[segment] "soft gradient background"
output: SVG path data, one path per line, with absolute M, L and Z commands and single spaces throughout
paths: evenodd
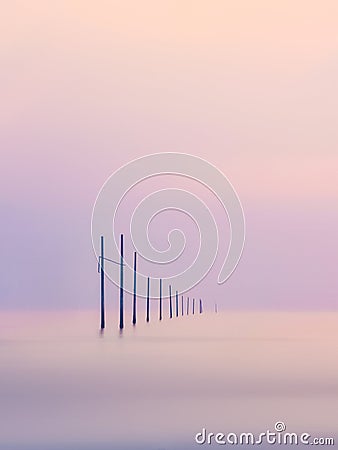
M 108 176 L 122 164 L 148 153 L 166 151 L 182 151 L 206 158 L 225 173 L 237 189 L 246 212 L 247 240 L 242 262 L 227 286 L 215 287 L 217 270 L 208 282 L 215 296 L 226 294 L 226 307 L 252 309 L 337 309 L 338 156 L 337 152 L 338 6 L 336 1 L 162 1 L 60 1 L 56 2 L 34 1 L 13 1 L 2 4 L 0 33 L 1 81 L 1 169 L 0 185 L 1 227 L 1 309 L 31 309 L 96 308 L 98 281 L 90 239 L 91 210 L 99 188 Z
M 0 140 L 1 162 L 0 191 L 1 230 L 0 241 L 0 450 L 175 450 L 195 449 L 194 436 L 204 425 L 212 432 L 263 432 L 282 419 L 289 431 L 308 432 L 317 437 L 337 437 L 337 359 L 338 151 L 337 105 L 338 101 L 338 2 L 334 0 L 128 1 L 14 0 L 2 2 L 0 14 Z M 163 323 L 154 320 L 158 305 L 153 301 L 150 324 L 144 323 L 144 305 L 140 304 L 137 328 L 130 326 L 130 297 L 127 301 L 126 329 L 119 335 L 114 300 L 118 299 L 116 288 L 107 285 L 107 328 L 103 335 L 98 333 L 99 280 L 90 235 L 91 212 L 97 193 L 106 178 L 123 164 L 144 154 L 169 151 L 187 152 L 209 160 L 227 175 L 241 198 L 246 215 L 247 237 L 244 253 L 238 269 L 223 287 L 216 284 L 228 235 L 227 221 L 218 215 L 223 244 L 214 269 L 191 295 L 203 295 L 206 310 L 218 301 L 220 313 L 168 319 L 167 303 Z M 170 219 L 166 214 L 150 229 L 155 243 L 162 247 Z M 119 225 L 123 230 L 136 199 L 153 186 L 149 182 L 125 203 Z M 183 224 L 190 238 L 190 253 L 196 248 L 195 229 L 189 224 Z M 178 186 L 176 178 L 162 180 L 165 186 Z
M 313 437 L 334 437 L 336 445 L 328 448 L 336 450 L 338 439 L 337 419 L 338 409 L 337 361 L 336 352 L 338 337 L 338 314 L 330 312 L 234 312 L 229 311 L 216 314 L 191 315 L 168 320 L 167 309 L 163 323 L 154 320 L 148 325 L 142 319 L 134 329 L 129 322 L 122 335 L 111 324 L 100 337 L 97 331 L 97 314 L 90 312 L 44 312 L 19 314 L 8 311 L 0 315 L 1 372 L 0 377 L 0 450 L 192 450 L 198 448 L 193 437 L 205 427 L 210 432 L 238 433 L 247 432 L 258 433 L 273 429 L 276 421 L 284 421 L 288 432 L 309 433 Z M 264 442 L 258 449 L 274 448 Z M 201 448 L 220 448 L 207 445 Z

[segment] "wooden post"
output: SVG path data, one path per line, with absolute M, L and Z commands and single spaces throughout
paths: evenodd
M 134 252 L 134 268 L 133 266 L 134 272 L 134 276 L 133 295 L 133 314 L 132 321 L 133 325 L 136 325 L 137 320 L 136 307 L 136 300 L 137 282 L 137 254 L 138 253 Z
M 200 314 L 202 314 L 203 310 L 202 304 L 202 300 L 200 298 Z
M 160 291 L 159 308 L 159 319 L 161 322 L 162 318 L 162 279 L 160 279 Z
M 146 322 L 149 322 L 150 320 L 150 279 L 151 278 L 147 277 L 147 296 L 146 313 Z
M 178 291 L 176 291 L 176 317 L 180 316 L 179 315 L 179 302 L 178 295 Z
M 184 313 L 184 298 L 182 294 L 181 301 L 181 314 L 183 317 Z
M 172 310 L 172 292 L 171 285 L 169 285 L 169 317 L 171 318 L 173 317 Z
M 192 313 L 194 316 L 195 312 L 195 298 L 193 298 L 192 309 Z
M 100 247 L 101 245 L 99 261 L 100 281 L 100 328 L 103 329 L 105 328 L 105 303 L 104 296 L 105 298 L 104 281 L 104 238 L 105 237 L 101 236 L 100 241 Z
M 121 234 L 120 239 L 120 315 L 119 328 L 122 329 L 124 328 L 124 301 L 123 294 L 124 296 L 123 281 L 123 274 L 124 276 L 123 269 L 124 260 L 123 255 L 124 251 L 123 234 Z
M 189 315 L 189 297 L 187 297 L 187 315 Z

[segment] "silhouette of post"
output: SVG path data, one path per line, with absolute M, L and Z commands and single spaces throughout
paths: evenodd
M 202 300 L 200 299 L 199 303 L 200 301 L 200 314 L 202 314 L 203 310 L 202 304 Z
M 218 307 L 216 302 L 215 304 L 215 313 L 219 312 L 218 311 Z
M 194 316 L 195 312 L 195 298 L 193 298 L 192 309 L 192 313 Z
M 159 308 L 159 319 L 161 322 L 162 318 L 162 279 L 160 279 L 160 288 L 159 286 L 160 291 Z
M 173 317 L 172 310 L 172 292 L 171 285 L 169 285 L 169 315 L 171 319 Z
M 181 314 L 183 317 L 184 313 L 184 298 L 182 294 L 181 301 Z
M 176 291 L 176 317 L 180 316 L 179 315 L 179 304 L 178 291 Z
M 187 315 L 189 315 L 189 297 L 187 297 Z
M 99 261 L 100 283 L 100 328 L 103 329 L 105 328 L 105 303 L 104 296 L 105 298 L 104 279 L 104 238 L 105 237 L 101 236 L 100 241 L 100 254 Z
M 137 254 L 138 253 L 134 252 L 134 265 L 133 270 L 134 270 L 133 297 L 133 314 L 132 321 L 133 325 L 136 325 L 137 318 L 136 313 L 136 298 L 137 280 Z
M 124 249 L 123 234 L 121 234 L 120 239 L 120 315 L 119 328 L 122 329 L 124 328 L 124 301 L 123 294 L 124 296 L 123 281 L 123 274 L 124 276 L 123 269 L 123 261 Z
M 146 322 L 149 322 L 150 320 L 150 279 L 151 278 L 147 277 L 147 295 L 146 312 Z

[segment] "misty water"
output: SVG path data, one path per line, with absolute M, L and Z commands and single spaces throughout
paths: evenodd
M 96 312 L 14 313 L 1 313 L 0 322 L 1 373 L 0 378 L 0 450 L 106 450 L 143 449 L 151 450 L 204 448 L 195 443 L 195 435 L 204 428 L 209 432 L 237 433 L 248 432 L 258 433 L 273 429 L 276 421 L 284 421 L 289 432 L 305 432 L 317 437 L 338 437 L 338 395 L 338 313 L 226 312 L 163 319 L 161 323 L 153 318 L 148 325 L 141 318 L 135 328 L 128 322 L 123 334 L 117 329 L 117 314 L 111 311 L 107 317 L 107 327 L 102 335 L 98 329 L 98 318 Z

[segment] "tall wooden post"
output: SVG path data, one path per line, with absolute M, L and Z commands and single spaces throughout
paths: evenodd
M 148 276 L 147 281 L 147 295 L 146 312 L 146 322 L 149 322 L 150 318 L 150 279 Z
M 100 241 L 100 255 L 99 260 L 100 282 L 100 328 L 103 329 L 105 328 L 105 303 L 104 296 L 105 298 L 104 279 L 104 238 L 105 237 L 101 236 Z
M 181 314 L 183 317 L 184 313 L 184 298 L 182 294 L 181 301 Z
M 192 313 L 194 316 L 195 312 L 195 298 L 193 298 L 192 309 Z
M 138 253 L 134 252 L 134 265 L 133 270 L 134 270 L 133 297 L 133 314 L 132 321 L 133 325 L 136 325 L 137 320 L 136 309 L 136 300 L 137 282 L 137 254 Z
M 160 285 L 159 289 L 160 291 L 159 308 L 159 319 L 161 322 L 162 318 L 162 279 L 160 279 Z
M 173 317 L 172 310 L 172 292 L 171 285 L 169 285 L 169 315 L 171 319 Z
M 200 314 L 202 314 L 203 310 L 202 304 L 202 300 L 200 298 Z
M 179 315 L 179 304 L 178 291 L 176 291 L 176 317 L 180 316 Z
M 124 249 L 123 234 L 121 234 L 120 239 L 120 315 L 119 328 L 122 329 L 124 328 L 124 300 L 123 295 L 124 297 L 123 281 L 124 283 L 123 277 L 124 273 L 123 271 L 124 259 L 123 254 L 124 256 Z
M 187 297 L 187 315 L 189 315 L 189 297 Z

